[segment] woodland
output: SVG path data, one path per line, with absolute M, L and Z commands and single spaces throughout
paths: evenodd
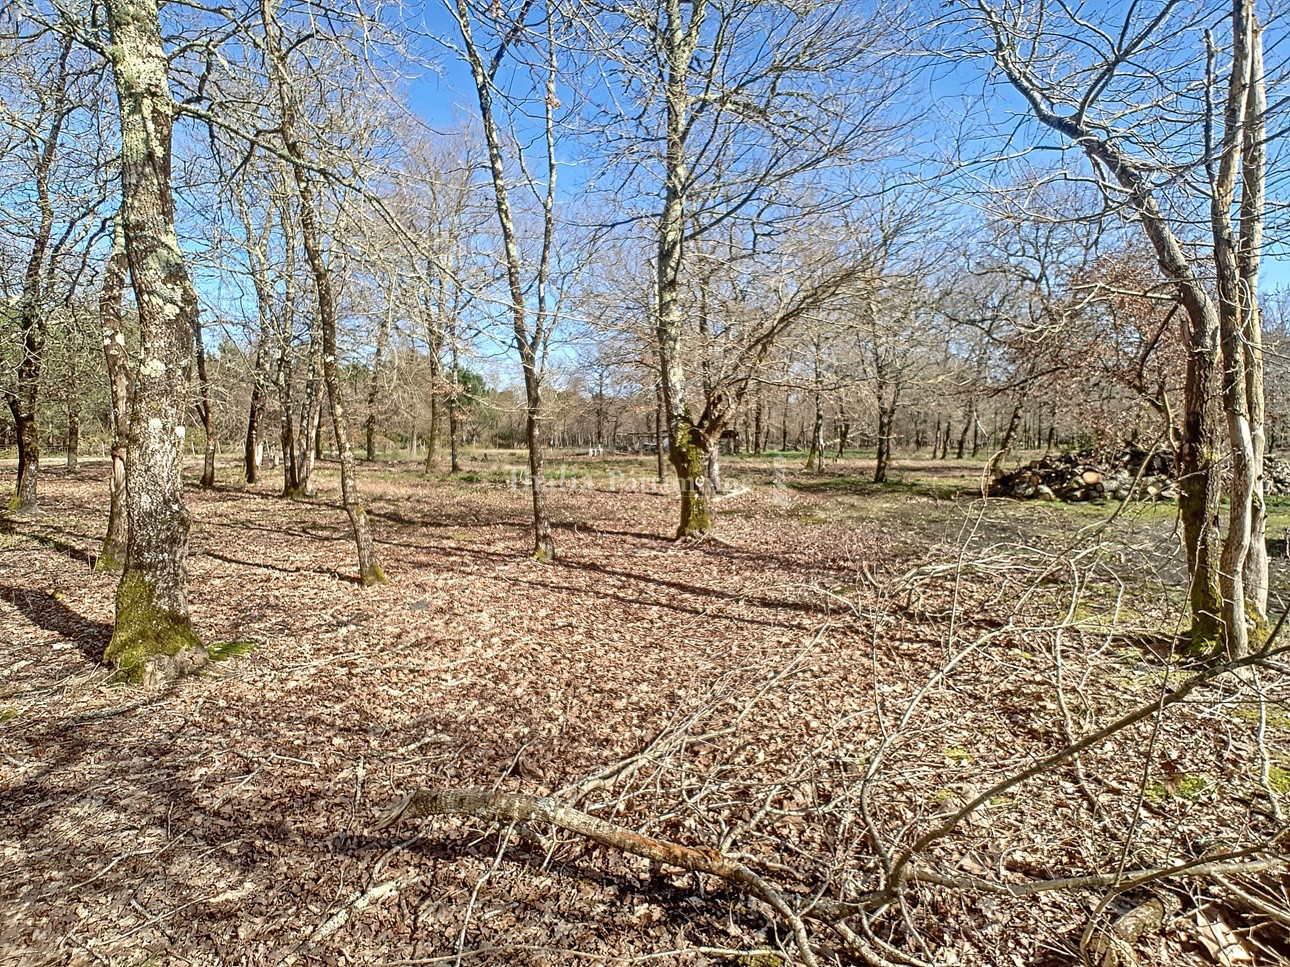
M 1290 664 L 1290 240 L 1284 167 L 1287 20 L 1279 6 L 1248 0 L 849 2 L 842 0 L 335 0 L 12 0 L 0 13 L 0 470 L 13 485 L 0 512 L 0 965 L 593 964 L 1135 967 L 1290 963 Z

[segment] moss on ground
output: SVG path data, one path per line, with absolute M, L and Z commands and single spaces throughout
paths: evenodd
M 231 640 L 210 643 L 206 647 L 207 655 L 211 662 L 220 662 L 248 654 L 259 647 L 259 643 L 254 641 Z

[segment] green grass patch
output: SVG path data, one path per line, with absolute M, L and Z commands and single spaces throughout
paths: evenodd
M 1229 710 L 1228 714 L 1234 719 L 1257 726 L 1260 719 L 1260 713 L 1257 704 L 1251 703 L 1244 703 Z M 1271 707 L 1265 707 L 1266 722 L 1269 729 L 1290 732 L 1290 713 Z

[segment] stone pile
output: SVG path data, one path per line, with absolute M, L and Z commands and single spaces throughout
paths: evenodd
M 1074 502 L 1097 501 L 1108 499 L 1127 500 L 1172 501 L 1178 498 L 1177 483 L 1173 475 L 1173 457 L 1166 453 L 1149 453 L 1133 446 L 1114 451 L 1086 451 L 1050 455 L 996 478 L 991 484 L 990 494 L 994 496 Z M 1290 488 L 1290 462 L 1284 466 L 1286 482 Z

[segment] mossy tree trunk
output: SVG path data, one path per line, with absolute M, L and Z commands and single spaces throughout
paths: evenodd
M 279 128 L 284 147 L 291 160 L 290 167 L 299 204 L 300 235 L 314 286 L 317 308 L 317 325 L 322 341 L 322 380 L 328 396 L 333 431 L 339 459 L 342 502 L 350 522 L 358 553 L 359 581 L 365 586 L 388 583 L 387 578 L 377 559 L 369 521 L 359 493 L 355 460 L 350 443 L 346 416 L 344 411 L 337 342 L 337 305 L 331 277 L 323 250 L 323 236 L 314 176 L 304 163 L 304 146 L 297 135 L 299 109 L 286 64 L 280 32 L 269 0 L 261 0 L 260 6 L 265 34 L 267 55 L 271 66 L 271 83 L 276 87 Z
M 672 424 L 669 457 L 677 476 L 680 489 L 680 518 L 676 534 L 677 539 L 702 537 L 713 530 L 713 515 L 708 474 L 709 447 L 702 433 L 683 415 Z
M 156 0 L 106 0 L 107 21 L 111 34 L 111 58 L 121 115 L 121 220 L 140 326 L 140 359 L 134 373 L 126 466 L 127 554 L 116 598 L 116 625 L 105 655 L 122 679 L 139 680 L 177 666 L 173 657 L 202 649 L 190 622 L 187 597 L 187 543 L 189 523 L 181 479 L 188 368 L 194 342 L 197 299 L 175 231 L 171 181 L 171 136 L 174 108 L 168 85 L 168 66 Z
M 1012 31 L 1017 28 L 998 19 L 989 22 L 994 60 L 1042 124 L 1077 145 L 1116 186 L 1115 202 L 1132 208 L 1154 250 L 1161 273 L 1174 285 L 1187 315 L 1182 339 L 1186 352 L 1182 421 L 1176 461 L 1180 485 L 1180 511 L 1190 575 L 1191 635 L 1195 649 L 1211 650 L 1218 644 L 1234 655 L 1244 648 L 1247 609 L 1257 609 L 1244 588 L 1246 568 L 1267 567 L 1262 551 L 1251 561 L 1248 554 L 1262 503 L 1258 454 L 1262 433 L 1261 368 L 1261 349 L 1241 334 L 1240 308 L 1247 305 L 1246 324 L 1257 324 L 1257 265 L 1262 223 L 1263 85 L 1259 32 L 1252 0 L 1235 0 L 1231 9 L 1232 56 L 1223 110 L 1221 143 L 1207 151 L 1212 238 L 1221 304 L 1216 307 L 1204 275 L 1177 234 L 1158 195 L 1156 175 L 1172 170 L 1131 142 L 1107 135 L 1107 129 L 1084 110 L 1065 111 L 1083 95 L 1074 88 L 1074 101 L 1054 101 L 1044 92 L 1062 89 L 1038 80 L 1017 57 Z M 1228 411 L 1228 435 L 1235 452 L 1238 491 L 1233 494 L 1226 573 L 1221 579 L 1219 514 L 1222 479 L 1218 447 L 1221 400 Z M 1233 257 L 1232 203 L 1237 175 L 1243 178 L 1239 254 Z M 1229 375 L 1240 380 L 1223 387 L 1219 341 L 1228 351 L 1225 362 Z M 1210 133 L 1218 120 L 1211 111 L 1201 122 Z
M 130 391 L 130 381 L 122 319 L 122 303 L 127 267 L 123 224 L 119 216 L 114 219 L 113 245 L 105 267 L 99 306 L 102 342 L 108 386 L 111 428 L 111 472 L 109 488 L 109 508 L 106 534 L 95 568 L 101 571 L 120 571 L 124 566 L 127 551 L 128 525 L 125 503 Z

